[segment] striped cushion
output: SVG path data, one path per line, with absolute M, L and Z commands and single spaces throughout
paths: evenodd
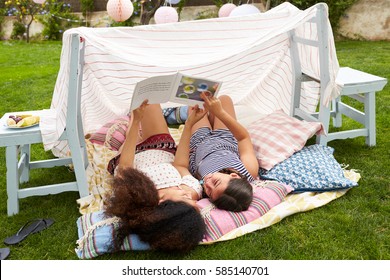
M 289 193 L 293 190 L 290 186 L 274 181 L 260 181 L 258 180 L 254 182 L 257 186 L 254 190 L 253 200 L 247 211 L 237 212 L 232 212 L 214 208 L 211 202 L 207 199 L 203 199 L 198 202 L 199 205 L 206 224 L 206 234 L 203 241 L 206 242 L 214 241 L 233 230 L 242 226 L 262 216 L 275 206 L 282 202 L 287 195 Z
M 277 164 L 290 157 L 294 153 L 302 149 L 305 145 L 308 139 L 317 133 L 322 133 L 323 128 L 321 122 L 310 122 L 302 121 L 287 115 L 282 110 L 278 110 L 250 124 L 247 129 L 250 134 L 256 155 L 260 167 L 266 170 L 269 170 Z
M 118 151 L 120 147 L 123 143 L 125 139 L 127 128 L 128 128 L 129 118 L 128 116 L 123 116 L 118 118 L 103 125 L 99 130 L 92 134 L 89 140 L 93 143 L 103 145 L 111 149 L 111 150 Z

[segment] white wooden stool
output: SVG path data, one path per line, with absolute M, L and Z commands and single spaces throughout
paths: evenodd
M 328 119 L 322 122 L 329 125 L 329 118 L 333 116 L 333 123 L 335 127 L 342 127 L 342 114 L 364 125 L 364 128 L 329 133 L 317 137 L 317 142 L 323 145 L 327 145 L 328 142 L 337 139 L 344 139 L 362 136 L 366 137 L 366 144 L 370 146 L 376 146 L 376 126 L 375 93 L 382 90 L 387 83 L 387 79 L 373 75 L 347 67 L 341 67 L 336 80 L 336 83 L 342 86 L 341 94 L 339 97 L 332 101 L 332 109 L 329 113 L 329 115 L 324 117 Z M 364 112 L 360 111 L 352 106 L 346 104 L 341 101 L 341 96 L 347 96 L 356 100 L 364 104 Z M 329 127 L 325 127 L 326 131 L 328 131 Z

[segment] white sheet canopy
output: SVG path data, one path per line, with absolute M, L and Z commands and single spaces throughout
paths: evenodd
M 257 112 L 261 115 L 268 114 L 278 109 L 283 109 L 286 113 L 290 113 L 293 87 L 293 68 L 290 49 L 289 31 L 293 30 L 302 37 L 316 39 L 318 35 L 316 25 L 309 21 L 317 15 L 318 4 L 303 11 L 286 2 L 264 13 L 239 17 L 217 18 L 167 24 L 129 27 L 93 28 L 84 27 L 67 30 L 64 34 L 60 68 L 53 95 L 50 114 L 43 116 L 41 122 L 41 129 L 45 150 L 51 149 L 55 155 L 60 156 L 67 152 L 67 145 L 58 141 L 66 122 L 67 95 L 70 65 L 69 60 L 71 34 L 78 34 L 85 39 L 85 49 L 81 98 L 82 119 L 85 133 L 93 132 L 106 122 L 128 113 L 133 90 L 137 82 L 150 76 L 172 74 L 178 71 L 191 75 L 224 81 L 219 95 L 230 95 L 237 106 L 243 106 L 252 112 Z M 327 20 L 330 83 L 326 88 L 324 99 L 327 103 L 337 94 L 334 82 L 339 68 L 330 24 Z M 320 80 L 320 72 L 318 48 L 307 46 L 299 50 L 301 68 Z M 302 91 L 301 108 L 311 112 L 315 110 L 319 100 L 319 87 L 310 85 Z M 176 104 L 163 104 L 167 107 Z

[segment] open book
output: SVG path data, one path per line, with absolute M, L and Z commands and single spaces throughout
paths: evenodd
M 130 110 L 131 111 L 139 107 L 146 98 L 149 104 L 162 104 L 168 102 L 178 103 L 192 106 L 198 104 L 201 108 L 204 102 L 199 95 L 203 92 L 209 95 L 216 96 L 221 86 L 222 82 L 189 76 L 179 72 L 172 75 L 157 76 L 145 79 L 137 83 L 133 95 Z

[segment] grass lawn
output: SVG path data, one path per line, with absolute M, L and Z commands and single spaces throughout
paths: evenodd
M 343 259 L 352 260 L 390 260 L 390 186 L 389 182 L 390 150 L 390 87 L 388 84 L 383 91 L 376 94 L 377 129 L 377 144 L 374 148 L 365 146 L 363 137 L 345 140 L 332 141 L 328 145 L 335 148 L 335 157 L 341 163 L 348 164 L 350 169 L 357 169 L 362 176 L 359 186 L 351 190 L 344 196 L 322 207 L 309 212 L 293 215 L 270 227 L 233 240 L 208 246 L 200 246 L 187 255 L 175 255 L 149 251 L 145 252 L 125 252 L 101 256 L 99 259 L 149 259 L 250 260 L 299 260 L 303 259 L 312 260 L 324 259 L 335 260 Z M 11 217 L 7 216 L 6 202 L 7 198 L 6 185 L 5 149 L 0 147 L 0 241 L 12 235 L 27 221 L 37 218 L 49 217 L 55 219 L 55 224 L 49 229 L 30 236 L 18 245 L 10 246 L 11 252 L 9 259 L 26 260 L 67 260 L 78 259 L 74 251 L 76 246 L 77 234 L 76 220 L 79 216 L 77 201 L 78 193 L 71 192 L 48 196 L 24 198 L 20 202 L 20 213 Z M 1 41 L 0 46 L 0 115 L 11 111 L 38 110 L 50 107 L 52 93 L 58 72 L 61 49 L 61 42 L 31 43 Z M 336 44 L 340 66 L 346 66 L 384 77 L 390 80 L 390 42 L 375 42 L 343 41 Z M 65 166 L 44 170 L 33 170 L 30 185 L 72 180 L 74 176 Z M 33 158 L 51 157 L 51 152 L 43 152 L 42 145 L 34 145 Z M 358 126 L 353 122 L 345 119 L 342 130 Z

